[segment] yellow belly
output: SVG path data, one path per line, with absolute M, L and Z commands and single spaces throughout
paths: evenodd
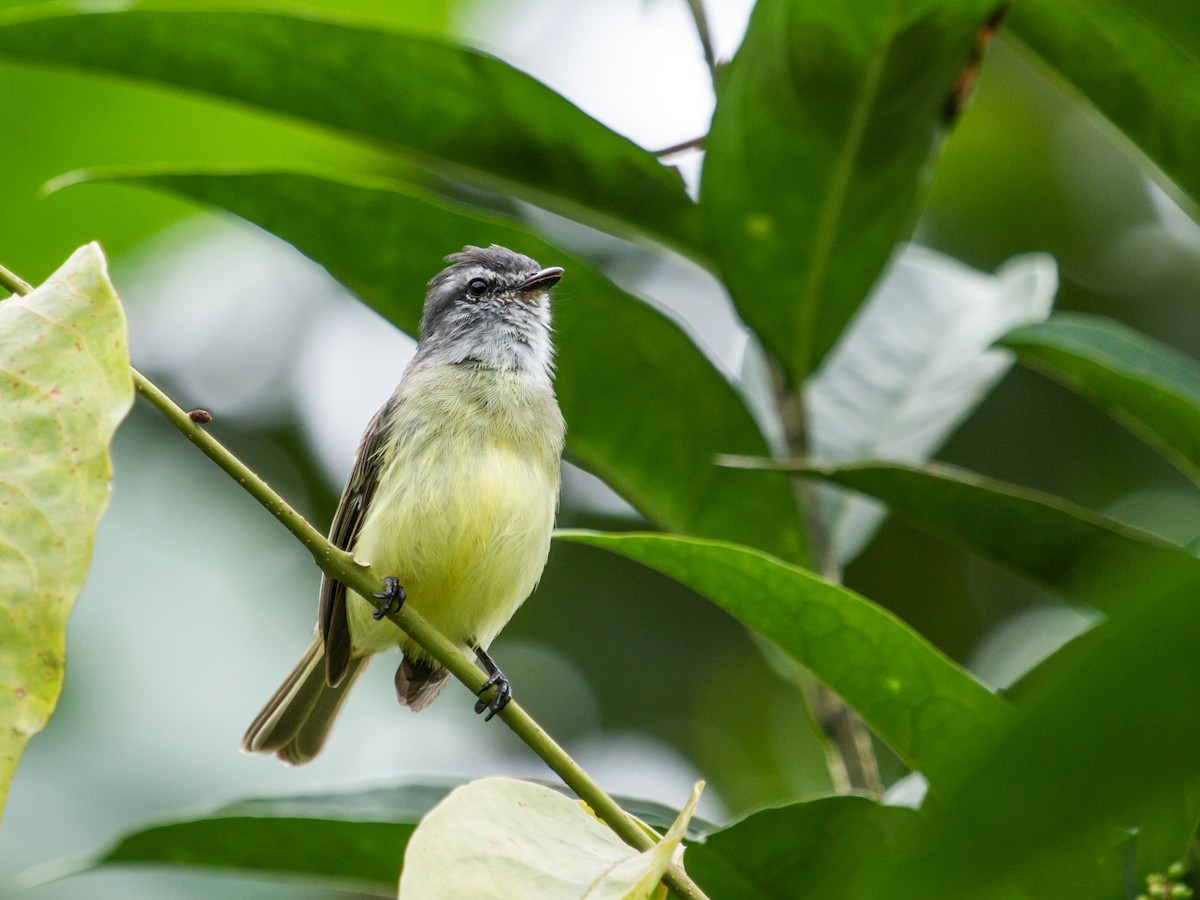
M 516 446 L 508 440 L 481 440 L 473 429 L 400 449 L 390 463 L 404 474 L 381 479 L 355 546 L 355 555 L 370 562 L 377 576 L 395 575 L 407 593 L 406 603 L 423 615 L 447 637 L 466 646 L 487 646 L 535 587 L 545 565 L 557 504 L 559 480 L 558 457 Z M 373 620 L 370 606 L 355 597 L 347 597 L 347 610 L 355 654 L 371 653 L 397 646 L 418 656 L 424 656 L 394 624 Z

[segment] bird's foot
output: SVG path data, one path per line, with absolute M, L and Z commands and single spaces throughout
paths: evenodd
M 383 592 L 372 593 L 372 597 L 383 602 L 376 605 L 373 614 L 374 620 L 381 620 L 390 613 L 399 610 L 406 598 L 406 593 L 395 576 L 387 576 L 383 583 L 384 588 Z
M 495 687 L 495 695 L 490 701 L 481 698 L 475 705 L 475 712 L 480 715 L 485 709 L 489 711 L 484 721 L 488 721 L 503 709 L 512 699 L 513 693 L 508 679 L 482 648 L 475 648 L 476 656 L 490 677 L 476 694 L 480 696 L 491 688 Z

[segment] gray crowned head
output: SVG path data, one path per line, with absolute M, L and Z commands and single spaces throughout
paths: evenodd
M 469 246 L 445 258 L 451 264 L 430 280 L 420 327 L 419 355 L 431 364 L 470 363 L 484 368 L 525 370 L 549 374 L 553 354 L 550 338 L 550 288 L 560 280 L 564 270 L 558 267 L 542 268 L 535 260 L 494 244 L 485 249 Z

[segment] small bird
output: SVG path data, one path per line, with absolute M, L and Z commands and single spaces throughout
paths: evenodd
M 369 602 L 326 575 L 321 582 L 317 635 L 296 666 L 249 727 L 241 743 L 244 752 L 273 753 L 290 765 L 304 764 L 318 753 L 348 692 L 373 655 L 399 646 L 404 655 L 394 678 L 399 703 L 419 712 L 443 690 L 449 674 L 384 616 L 398 601 L 410 605 L 453 641 L 474 652 L 498 690 L 492 702 L 475 704 L 489 719 L 512 698 L 508 681 L 487 655 L 487 647 L 535 587 L 546 563 L 558 501 L 565 426 L 554 391 L 549 290 L 564 272 L 494 244 L 486 249 L 470 246 L 445 258 L 450 265 L 429 281 L 416 352 L 394 392 L 367 426 L 331 526 L 329 541 L 365 561 L 384 578 L 385 589 Z

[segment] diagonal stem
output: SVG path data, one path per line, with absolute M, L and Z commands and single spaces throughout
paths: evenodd
M 32 291 L 33 287 L 15 274 L 0 264 L 0 286 L 7 290 L 10 294 L 17 295 L 24 295 Z

